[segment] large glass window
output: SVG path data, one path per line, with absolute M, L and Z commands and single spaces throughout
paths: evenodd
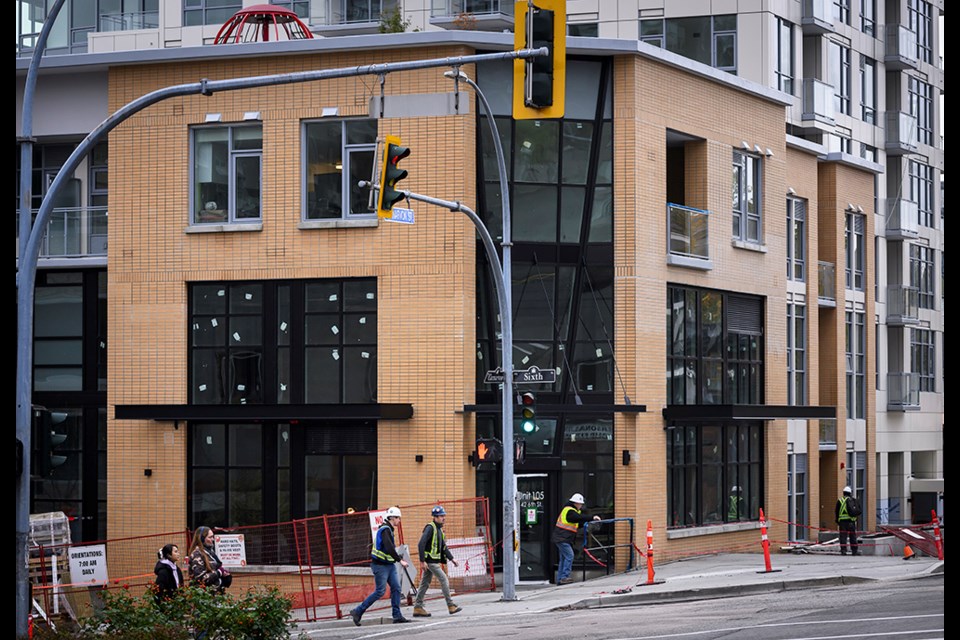
M 788 453 L 787 472 L 788 509 L 787 513 L 788 525 L 788 540 L 808 540 L 808 533 L 807 462 L 808 454 L 800 454 Z
M 865 217 L 860 214 L 847 212 L 845 216 L 845 266 L 846 288 L 851 290 L 864 291 L 864 284 L 865 252 L 864 235 Z
M 371 119 L 310 121 L 304 124 L 304 220 L 347 218 L 351 216 L 375 216 L 368 203 L 369 190 L 357 186 L 360 180 L 370 180 L 373 175 L 373 164 L 376 151 L 377 121 Z
M 372 279 L 285 282 L 196 284 L 191 287 L 191 362 L 190 399 L 194 404 L 327 403 L 375 403 L 377 392 L 377 316 L 376 281 Z
M 219 25 L 224 23 L 242 8 L 242 0 L 183 0 L 183 26 Z
M 193 224 L 259 221 L 261 217 L 261 188 L 262 126 L 241 126 L 203 127 L 193 129 L 192 202 Z
M 833 16 L 834 20 L 843 24 L 850 24 L 850 0 L 833 0 Z
M 807 402 L 806 363 L 806 350 L 807 339 L 806 316 L 806 306 L 797 304 L 787 304 L 787 405 L 803 405 Z
M 763 309 L 762 299 L 714 291 L 672 286 L 668 288 L 667 311 L 667 392 L 669 404 L 757 404 L 763 401 L 764 362 L 762 341 Z
M 865 314 L 861 312 L 846 311 L 845 330 L 847 414 L 848 419 L 865 419 L 866 389 L 865 382 L 866 366 L 865 357 L 866 339 Z
M 777 17 L 777 49 L 776 72 L 778 88 L 785 93 L 794 94 L 794 38 L 793 25 L 782 18 Z
M 918 303 L 920 308 L 929 309 L 934 309 L 935 293 L 934 248 L 910 244 L 910 284 L 918 290 Z
M 732 211 L 733 226 L 732 233 L 734 239 L 757 243 L 761 243 L 762 225 L 762 185 L 761 161 L 760 157 L 733 150 Z
M 668 528 L 674 528 L 754 520 L 758 518 L 762 497 L 763 431 L 759 422 L 733 425 L 686 425 L 667 429 L 667 478 Z
M 796 198 L 788 197 L 786 202 L 787 214 L 787 279 L 800 282 L 806 282 L 806 217 L 807 201 Z
M 876 124 L 877 87 L 876 62 L 872 59 L 868 58 L 864 56 L 860 56 L 860 84 L 861 116 L 863 121 L 872 124 Z
M 911 30 L 917 35 L 917 57 L 920 61 L 928 63 L 932 62 L 932 19 L 933 13 L 932 4 L 924 0 L 908 0 L 909 25 Z
M 828 45 L 829 78 L 834 90 L 834 103 L 836 112 L 848 115 L 851 113 L 850 100 L 851 72 L 851 49 L 836 42 L 830 41 Z
M 924 329 L 911 329 L 911 371 L 919 375 L 919 391 L 935 392 L 935 344 L 933 331 Z
M 923 226 L 933 228 L 935 223 L 934 214 L 934 205 L 933 168 L 929 165 L 910 159 L 909 169 L 910 173 L 910 190 L 911 200 L 918 204 L 918 223 Z
M 910 114 L 916 118 L 917 123 L 918 141 L 923 144 L 933 145 L 933 86 L 911 75 L 909 80 Z
M 733 73 L 737 72 L 737 15 L 704 16 L 664 19 L 645 19 L 640 21 L 640 40 L 703 63 Z
M 876 33 L 876 10 L 877 0 L 860 0 L 861 31 L 866 34 L 874 37 Z

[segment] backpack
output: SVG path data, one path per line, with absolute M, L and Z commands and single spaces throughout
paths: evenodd
M 847 508 L 847 513 L 852 517 L 857 518 L 862 514 L 862 510 L 860 505 L 856 498 L 851 496 L 847 498 L 846 506 Z

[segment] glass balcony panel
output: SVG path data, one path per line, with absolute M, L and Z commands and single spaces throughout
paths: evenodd
M 825 449 L 835 448 L 837 443 L 837 419 L 819 419 L 819 443 L 821 449 Z
M 887 377 L 887 411 L 901 411 L 918 410 L 920 406 L 919 374 L 910 372 L 890 372 Z
M 431 10 L 431 17 L 442 17 L 457 16 L 462 14 L 477 15 L 499 14 L 513 16 L 515 3 L 508 0 L 433 0 Z
M 886 41 L 885 62 L 889 68 L 900 69 L 907 67 L 916 67 L 918 63 L 917 58 L 917 38 L 916 33 L 905 26 L 898 24 L 886 24 Z
M 885 112 L 887 140 L 886 145 L 888 153 L 909 152 L 916 150 L 918 142 L 917 120 L 915 116 L 901 111 L 889 111 Z
M 687 257 L 709 259 L 709 238 L 708 229 L 709 211 L 696 209 L 669 203 L 667 206 L 670 231 L 669 246 L 670 253 Z
M 820 306 L 836 307 L 836 268 L 833 263 L 825 262 L 818 262 L 818 297 Z
M 834 123 L 834 112 L 833 103 L 834 91 L 833 86 L 816 79 L 808 78 L 803 80 L 803 107 L 802 120 L 814 120 L 829 123 Z
M 887 324 L 894 325 L 916 324 L 919 320 L 918 309 L 918 287 L 899 285 L 887 285 Z
M 919 205 L 915 202 L 902 199 L 888 201 L 889 211 L 887 217 L 887 234 L 889 239 L 917 238 L 919 229 Z
M 134 12 L 103 14 L 99 16 L 98 32 L 109 32 L 158 28 L 159 24 L 159 11 L 146 11 L 144 12 Z
M 80 207 L 78 208 L 56 208 L 51 212 L 41 244 L 39 258 L 67 257 L 107 256 L 107 207 Z M 35 218 L 38 210 L 34 210 L 31 215 Z M 19 238 L 18 240 L 17 253 L 19 258 Z M 19 213 L 16 217 L 19 226 Z

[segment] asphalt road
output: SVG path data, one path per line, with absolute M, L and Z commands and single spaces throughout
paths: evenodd
M 420 640 L 580 640 L 635 640 L 660 639 L 695 640 L 843 640 L 855 638 L 886 640 L 931 640 L 944 637 L 944 575 L 939 574 L 920 579 L 809 589 L 707 600 L 542 612 L 519 616 L 515 614 L 438 616 L 401 625 L 345 626 L 314 631 L 302 637 L 338 640 L 413 638 Z

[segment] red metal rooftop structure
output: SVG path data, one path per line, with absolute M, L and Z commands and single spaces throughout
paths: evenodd
M 268 4 L 247 7 L 234 14 L 218 31 L 214 44 L 223 44 L 260 41 L 312 39 L 313 35 L 307 27 L 292 10 Z

